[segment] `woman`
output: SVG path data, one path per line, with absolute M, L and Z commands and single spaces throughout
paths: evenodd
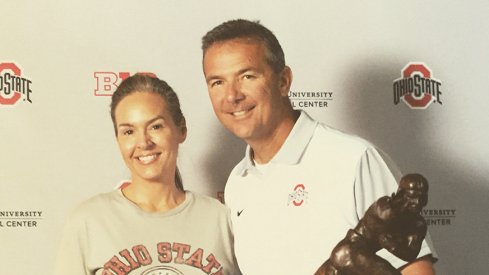
M 123 158 L 131 173 L 131 181 L 117 190 L 96 196 L 81 204 L 70 217 L 65 229 L 55 270 L 56 275 L 97 274 L 142 274 L 146 275 L 161 274 L 167 275 L 186 274 L 240 274 L 233 252 L 233 241 L 227 209 L 217 200 L 184 190 L 176 165 L 179 144 L 185 140 L 187 131 L 177 95 L 164 81 L 146 75 L 135 75 L 123 81 L 112 97 L 111 114 L 118 144 Z

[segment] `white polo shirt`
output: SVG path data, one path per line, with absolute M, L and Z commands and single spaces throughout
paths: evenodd
M 369 206 L 380 197 L 394 193 L 397 189 L 397 180 L 377 150 L 365 140 L 337 131 L 315 121 L 303 111 L 290 134 L 277 154 L 268 164 L 256 168 L 250 158 L 250 149 L 248 145 L 245 157 L 232 171 L 227 182 L 225 193 L 226 204 L 231 208 L 235 240 L 235 251 L 241 271 L 246 275 L 275 274 L 313 274 L 328 257 L 336 244 L 345 237 L 348 229 L 354 228 Z M 406 263 L 384 250 L 378 253 L 397 268 Z M 425 242 L 419 255 L 423 256 L 433 252 Z

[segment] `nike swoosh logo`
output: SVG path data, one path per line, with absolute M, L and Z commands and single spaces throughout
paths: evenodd
M 243 208 L 242 210 L 237 212 L 237 216 L 239 217 L 244 210 Z

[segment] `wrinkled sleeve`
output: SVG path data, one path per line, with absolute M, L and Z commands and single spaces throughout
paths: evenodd
M 86 264 L 86 245 L 87 241 L 86 236 L 86 230 L 83 219 L 79 212 L 73 212 L 69 217 L 66 222 L 63 229 L 54 268 L 54 275 L 90 275 L 95 273 L 89 271 Z

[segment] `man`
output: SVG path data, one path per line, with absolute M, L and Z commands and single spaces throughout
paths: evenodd
M 202 39 L 203 59 L 203 69 L 214 111 L 222 124 L 230 131 L 248 144 L 245 157 L 231 172 L 225 191 L 225 203 L 231 208 L 235 238 L 236 255 L 243 274 L 313 274 L 329 256 L 332 250 L 350 228 L 354 228 L 369 206 L 378 198 L 396 191 L 397 181 L 379 153 L 372 145 L 362 139 L 341 133 L 315 121 L 305 113 L 293 110 L 288 95 L 292 80 L 292 70 L 286 65 L 282 48 L 272 32 L 258 23 L 245 20 L 232 20 L 222 24 L 207 33 Z M 421 258 L 409 265 L 383 250 L 381 255 L 397 268 L 402 268 L 403 274 L 433 274 L 430 249 L 425 242 L 420 253 Z

